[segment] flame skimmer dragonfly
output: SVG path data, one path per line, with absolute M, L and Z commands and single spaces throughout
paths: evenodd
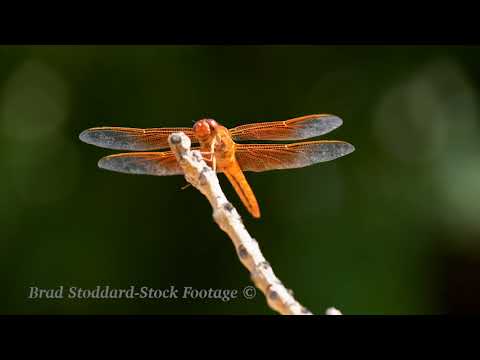
M 267 140 L 278 141 L 307 139 L 325 134 L 342 125 L 342 120 L 337 116 L 325 114 L 315 114 L 282 121 L 252 123 L 228 129 L 211 119 L 202 119 L 197 121 L 192 128 L 152 128 L 146 129 L 119 127 L 98 127 L 87 129 L 80 134 L 80 138 L 83 142 L 105 148 L 117 150 L 139 151 L 135 152 L 115 154 L 101 158 L 97 164 L 101 168 L 122 173 L 155 175 L 160 176 L 184 174 L 172 151 L 153 152 L 149 151 L 169 147 L 168 140 L 169 135 L 175 132 L 184 132 L 197 147 L 191 148 L 200 150 L 206 162 L 218 172 L 223 172 L 231 183 L 241 200 L 253 217 L 260 218 L 260 211 L 256 198 L 243 173 L 245 171 L 261 172 L 270 170 L 299 168 L 322 162 L 329 161 L 353 152 L 354 148 L 351 144 L 341 141 L 322 140 L 284 144 L 240 144 L 235 141 L 258 140 Z

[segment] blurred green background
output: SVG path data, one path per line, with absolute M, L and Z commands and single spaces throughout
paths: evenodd
M 0 314 L 272 314 L 260 292 L 252 301 L 240 297 L 231 301 L 188 299 L 114 300 L 28 299 L 30 285 L 41 288 L 109 286 L 113 288 L 146 287 L 155 288 L 240 289 L 251 284 L 248 273 L 240 263 L 229 238 L 214 224 L 208 202 L 194 188 L 181 189 L 186 183 L 182 176 L 164 177 L 125 175 L 97 169 L 98 158 L 114 152 L 79 142 L 78 133 L 87 128 L 97 126 L 159 127 L 190 126 L 199 118 L 210 117 L 229 127 L 252 122 L 280 120 L 315 113 L 332 113 L 344 119 L 343 126 L 323 138 L 352 142 L 357 151 L 341 159 L 301 169 L 246 174 L 261 206 L 262 218 L 256 221 L 247 212 L 222 174 L 224 191 L 242 215 L 246 225 L 278 275 L 304 305 L 318 315 L 333 305 L 347 314 L 416 314 L 480 312 L 480 124 L 480 47 L 389 46 L 0 46 Z

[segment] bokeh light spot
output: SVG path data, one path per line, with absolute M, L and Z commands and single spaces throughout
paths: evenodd
M 51 68 L 46 65 L 34 60 L 28 60 L 18 67 L 11 75 L 7 81 L 2 94 L 0 105 L 0 132 L 7 138 L 17 141 L 27 142 L 40 140 L 52 136 L 66 118 L 68 97 L 66 84 L 62 77 Z
M 476 106 L 474 89 L 468 81 L 462 69 L 457 63 L 446 59 L 428 64 L 409 79 L 386 92 L 376 110 L 374 125 L 374 132 L 384 149 L 392 156 L 398 160 L 413 163 L 422 163 L 430 161 L 440 161 L 449 149 L 449 143 L 448 138 L 453 135 L 467 135 L 472 133 L 478 111 Z

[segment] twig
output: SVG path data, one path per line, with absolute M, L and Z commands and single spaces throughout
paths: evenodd
M 275 275 L 270 265 L 265 259 L 261 252 L 257 241 L 250 236 L 243 223 L 238 213 L 231 203 L 227 200 L 221 188 L 215 172 L 205 163 L 200 152 L 190 150 L 191 140 L 183 133 L 179 132 L 170 135 L 168 140 L 171 148 L 184 172 L 186 180 L 199 190 L 209 201 L 213 209 L 213 218 L 220 228 L 229 235 L 235 247 L 240 260 L 250 273 L 252 280 L 256 287 L 262 291 L 266 297 L 268 305 L 274 310 L 285 315 L 312 315 L 310 311 L 301 305 L 293 296 L 292 291 L 287 289 Z M 331 308 L 327 310 L 327 314 L 336 315 L 341 314 L 338 310 Z

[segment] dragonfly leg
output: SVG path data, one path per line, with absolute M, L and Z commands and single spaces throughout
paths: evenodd
M 216 171 L 216 158 L 217 157 L 213 156 L 212 164 L 212 168 L 215 173 Z
M 202 155 L 204 158 L 204 160 L 208 161 L 212 161 L 213 157 L 213 153 L 209 151 L 207 152 L 200 151 Z
M 204 160 L 211 164 L 213 171 L 216 171 L 216 157 L 215 157 L 213 152 L 201 152 L 204 157 Z
M 215 147 L 215 140 L 211 142 L 210 151 L 212 155 L 212 168 L 215 173 L 216 171 L 216 158 L 214 153 Z
M 192 185 L 189 183 L 188 183 L 182 187 L 181 186 L 181 190 L 184 190 L 190 186 Z
M 209 151 L 210 152 L 202 152 L 201 150 L 201 153 L 203 157 L 204 160 L 210 165 L 211 162 L 213 164 L 215 160 L 214 154 L 213 153 Z
M 211 163 L 212 168 L 215 173 L 216 171 L 216 158 L 214 155 L 214 150 L 215 142 L 212 142 L 211 146 L 210 147 L 210 151 L 200 151 L 202 155 L 207 162 Z

